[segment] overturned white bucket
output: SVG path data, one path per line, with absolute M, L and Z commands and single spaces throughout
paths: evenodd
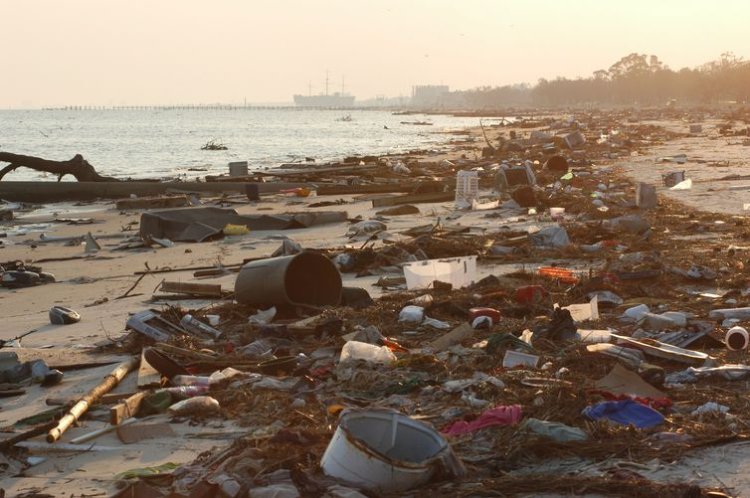
M 428 482 L 433 475 L 441 458 L 452 452 L 445 439 L 434 429 L 405 415 L 389 410 L 345 410 L 341 416 L 338 427 L 321 460 L 321 466 L 325 474 L 361 488 L 387 493 L 406 490 Z

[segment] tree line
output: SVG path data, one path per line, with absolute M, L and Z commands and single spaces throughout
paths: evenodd
M 698 104 L 708 104 L 726 101 L 745 103 L 750 101 L 750 63 L 729 52 L 721 55 L 719 59 L 694 68 L 684 68 L 677 71 L 670 69 L 655 55 L 632 53 L 620 59 L 607 69 L 595 71 L 591 77 L 571 79 L 560 77 L 551 80 L 540 79 L 536 85 L 509 85 L 498 87 L 481 87 L 470 90 L 453 92 L 447 95 L 443 105 L 448 106 L 460 105 L 472 108 L 492 108 L 512 106 L 569 106 L 593 104 L 626 105 L 660 105 L 671 102 Z

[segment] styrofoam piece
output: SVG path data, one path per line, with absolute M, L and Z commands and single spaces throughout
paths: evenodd
M 475 281 L 476 275 L 476 256 L 467 256 L 452 258 L 436 259 L 407 263 L 403 265 L 404 273 L 408 290 L 427 288 L 431 286 L 435 280 L 452 284 L 454 289 L 468 286 Z
M 677 191 L 680 190 L 688 190 L 692 188 L 692 180 L 689 178 L 669 188 L 669 190 Z
M 447 442 L 439 433 L 430 427 L 407 416 L 391 410 L 345 410 L 342 414 L 337 428 L 321 460 L 321 468 L 325 474 L 355 486 L 381 493 L 392 493 L 414 488 L 429 481 L 435 470 L 434 461 L 449 449 Z
M 490 210 L 497 209 L 500 204 L 499 200 L 480 203 L 474 198 L 471 203 L 471 208 L 473 211 Z
M 579 322 L 590 320 L 599 320 L 598 301 L 598 296 L 595 294 L 589 303 L 577 304 L 572 304 L 562 308 L 569 311 L 574 321 Z
M 583 342 L 592 343 L 608 343 L 611 338 L 611 331 L 603 329 L 578 329 L 577 334 L 577 338 Z
M 396 357 L 391 350 L 384 346 L 379 347 L 371 344 L 357 341 L 349 341 L 343 346 L 340 357 L 340 362 L 344 362 L 348 360 L 364 360 L 373 363 L 378 363 L 389 364 L 395 361 Z

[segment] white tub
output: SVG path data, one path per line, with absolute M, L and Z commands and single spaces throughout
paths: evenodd
M 389 410 L 345 410 L 341 416 L 338 427 L 321 460 L 321 466 L 325 474 L 361 488 L 386 493 L 403 491 L 428 482 L 436 470 L 437 462 L 450 449 L 445 439 L 434 429 L 405 415 Z

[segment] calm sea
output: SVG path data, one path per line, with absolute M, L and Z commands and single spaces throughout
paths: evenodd
M 479 125 L 478 118 L 459 118 L 447 116 L 399 115 L 377 110 L 340 111 L 302 110 L 290 108 L 277 110 L 238 109 L 234 110 L 0 110 L 0 150 L 58 160 L 67 160 L 79 152 L 103 175 L 138 178 L 190 177 L 228 173 L 228 161 L 248 161 L 250 170 L 277 166 L 281 163 L 303 161 L 307 157 L 315 158 L 317 162 L 340 160 L 346 156 L 405 152 L 414 149 L 441 149 L 452 137 L 441 132 Z M 6 176 L 5 180 L 35 180 L 45 175 L 23 168 Z M 226 151 L 205 151 L 200 148 L 211 139 L 228 146 Z M 434 126 L 401 125 L 400 121 L 430 121 Z M 352 117 L 350 121 L 341 120 L 348 115 Z

